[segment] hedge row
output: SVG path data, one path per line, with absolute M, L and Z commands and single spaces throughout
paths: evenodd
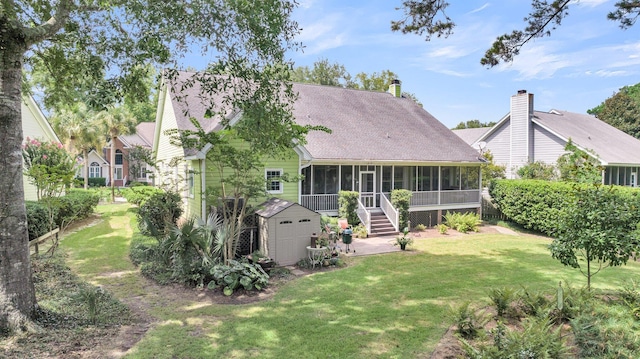
M 532 230 L 552 236 L 556 233 L 563 215 L 563 210 L 573 204 L 577 187 L 583 188 L 588 185 L 568 182 L 557 182 L 538 180 L 493 180 L 489 187 L 490 195 L 500 211 L 512 221 Z M 632 202 L 627 204 L 632 208 L 640 208 L 640 192 L 635 188 L 615 186 L 612 190 L 618 203 Z
M 49 232 L 49 218 L 53 218 L 53 227 L 60 227 L 65 226 L 74 221 L 85 218 L 94 213 L 95 209 L 98 204 L 100 198 L 98 193 L 91 191 L 87 191 L 80 189 L 68 189 L 65 196 L 48 200 L 34 201 L 27 201 L 26 204 L 29 239 L 33 240 Z

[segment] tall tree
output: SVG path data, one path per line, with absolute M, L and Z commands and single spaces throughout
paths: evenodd
M 295 68 L 292 75 L 292 81 L 304 83 L 309 83 L 332 86 L 336 86 L 350 88 L 354 88 L 354 83 L 351 78 L 351 75 L 346 71 L 345 66 L 336 62 L 331 64 L 328 59 L 322 58 L 312 64 L 314 65 L 310 68 L 305 66 Z
M 510 33 L 500 35 L 486 52 L 480 63 L 485 66 L 493 67 L 502 62 L 509 62 L 518 55 L 522 47 L 530 41 L 539 38 L 550 36 L 552 31 L 556 29 L 569 14 L 569 8 L 576 5 L 579 1 L 569 0 L 531 0 L 531 11 L 524 19 L 527 25 L 521 30 L 514 30 Z M 391 30 L 422 35 L 428 41 L 433 37 L 447 37 L 453 33 L 455 22 L 445 13 L 450 3 L 445 0 L 403 0 L 401 8 L 404 12 L 404 16 L 399 20 L 391 22 Z M 619 22 L 622 29 L 626 29 L 633 26 L 640 13 L 640 0 L 618 0 L 613 11 L 608 13 L 607 18 Z
M 93 149 L 102 147 L 104 135 L 99 131 L 100 125 L 96 120 L 94 112 L 90 111 L 84 103 L 77 103 L 70 109 L 63 108 L 57 111 L 50 119 L 54 129 L 69 152 L 74 156 L 81 155 L 83 159 L 83 166 L 84 188 L 88 189 L 89 168 L 88 159 L 88 153 Z
M 640 138 L 640 83 L 632 86 L 625 86 L 612 96 L 596 107 L 587 111 L 590 114 L 594 115 L 599 119 L 636 138 Z
M 122 135 L 128 135 L 134 133 L 137 122 L 131 113 L 125 107 L 113 107 L 105 111 L 102 111 L 96 115 L 97 122 L 101 124 L 104 130 L 110 139 L 110 172 L 111 194 L 111 201 L 115 203 L 115 172 L 116 146 L 118 137 Z
M 476 119 L 473 120 L 463 121 L 462 121 L 452 129 L 455 130 L 460 129 L 475 128 L 492 127 L 497 123 L 495 122 L 491 122 L 483 123 Z
M 0 166 L 0 253 L 0 330 L 22 329 L 34 312 L 36 303 L 29 260 L 28 238 L 22 181 L 22 164 L 21 147 L 23 139 L 21 120 L 22 73 L 24 69 L 45 69 L 53 85 L 45 87 L 44 101 L 49 104 L 70 103 L 88 97 L 91 108 L 104 108 L 121 100 L 124 94 L 132 95 L 139 87 L 139 69 L 143 63 L 170 65 L 192 48 L 199 48 L 210 57 L 212 50 L 233 76 L 249 80 L 243 82 L 245 88 L 259 88 L 260 92 L 278 92 L 287 74 L 262 72 L 267 65 L 278 63 L 288 64 L 284 58 L 286 51 L 299 48 L 293 37 L 299 32 L 297 24 L 289 18 L 295 3 L 287 0 L 268 0 L 257 2 L 230 0 L 161 1 L 149 0 L 131 1 L 55 0 L 2 0 L 0 10 L 0 151 L 3 155 Z M 287 111 L 281 105 L 273 110 Z

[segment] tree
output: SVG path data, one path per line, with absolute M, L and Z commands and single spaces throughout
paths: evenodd
M 492 127 L 497 123 L 495 122 L 491 122 L 483 123 L 476 119 L 472 120 L 469 120 L 465 122 L 463 121 L 461 122 L 452 129 L 455 130 L 460 129 L 475 128 Z
M 98 131 L 99 125 L 95 119 L 95 113 L 89 110 L 85 103 L 77 103 L 70 109 L 62 108 L 50 118 L 53 127 L 60 138 L 66 145 L 67 150 L 75 157 L 80 154 L 84 160 L 83 166 L 84 188 L 88 189 L 89 168 L 88 159 L 88 154 L 92 149 L 101 147 L 103 142 L 103 135 Z
M 583 183 L 597 184 L 602 183 L 602 174 L 603 168 L 596 154 L 586 152 L 580 149 L 569 139 L 565 147 L 566 153 L 560 156 L 557 161 L 557 166 L 560 173 L 560 179 L 564 181 L 569 181 Z
M 592 185 L 576 185 L 573 189 L 573 199 L 566 207 L 559 223 L 558 234 L 549 247 L 553 258 L 558 260 L 566 266 L 579 269 L 582 274 L 586 276 L 588 289 L 591 285 L 591 278 L 605 267 L 623 265 L 640 251 L 640 243 L 637 230 L 638 220 L 636 213 L 638 208 L 632 208 L 630 200 L 621 200 L 618 191 L 614 186 Z
M 313 63 L 312 69 L 306 66 L 295 68 L 292 74 L 292 82 L 309 83 L 323 85 L 344 87 L 347 88 L 354 88 L 355 85 L 352 80 L 350 75 L 342 64 L 334 63 L 330 63 L 328 59 L 322 58 Z
M 131 113 L 125 107 L 113 107 L 108 110 L 100 112 L 96 115 L 96 119 L 103 127 L 104 131 L 110 139 L 110 171 L 111 193 L 111 198 L 112 202 L 115 202 L 115 169 L 116 147 L 117 138 L 121 135 L 126 135 L 134 133 L 137 122 Z
M 514 30 L 510 33 L 498 36 L 492 45 L 486 52 L 480 63 L 485 66 L 492 67 L 502 62 L 511 62 L 519 53 L 521 48 L 531 40 L 548 36 L 558 27 L 569 13 L 569 8 L 578 2 L 571 0 L 531 0 L 532 11 L 523 19 L 528 25 L 522 30 Z M 449 4 L 446 0 L 403 0 L 401 9 L 405 12 L 403 18 L 391 23 L 391 30 L 405 33 L 414 33 L 425 37 L 428 42 L 432 37 L 447 37 L 452 34 L 456 23 L 445 13 Z M 640 0 L 619 0 L 615 5 L 615 10 L 607 14 L 608 19 L 619 22 L 622 29 L 626 29 L 633 26 L 640 13 Z
M 505 178 L 505 174 L 506 168 L 504 165 L 499 165 L 495 164 L 493 155 L 489 149 L 481 154 L 485 161 L 481 166 L 482 182 L 482 187 L 488 187 L 491 181 L 491 180 Z
M 517 171 L 518 176 L 522 179 L 534 179 L 552 181 L 557 179 L 556 168 L 553 164 L 548 164 L 544 162 L 540 161 L 535 161 L 519 168 Z
M 133 179 L 140 177 L 144 173 L 146 177 L 146 175 L 151 172 L 146 166 L 154 163 L 152 152 L 149 148 L 147 148 L 137 145 L 131 147 L 125 155 L 125 159 L 129 166 L 129 177 Z
M 300 47 L 293 39 L 298 32 L 297 24 L 289 18 L 295 3 L 283 0 L 268 0 L 257 2 L 223 0 L 175 1 L 142 1 L 38 0 L 3 0 L 0 10 L 0 151 L 5 157 L 0 163 L 0 254 L 0 303 L 7 303 L 0 312 L 0 330 L 22 329 L 34 313 L 36 303 L 29 261 L 28 237 L 22 180 L 22 158 L 20 149 L 23 141 L 21 107 L 23 70 L 42 70 L 26 72 L 48 74 L 51 86 L 45 86 L 44 101 L 53 107 L 87 98 L 90 108 L 103 109 L 120 102 L 124 95 L 134 96 L 139 88 L 141 67 L 146 63 L 175 66 L 177 58 L 195 45 L 205 53 L 215 51 L 220 63 L 224 63 L 232 76 L 259 82 L 260 93 L 267 91 L 278 92 L 286 76 L 280 72 L 265 73 L 262 69 L 272 64 L 291 65 L 284 59 L 286 51 Z M 277 103 L 271 110 L 287 111 Z
M 590 114 L 594 115 L 599 119 L 636 138 L 640 138 L 640 83 L 632 86 L 625 86 L 612 96 L 596 107 L 587 111 Z

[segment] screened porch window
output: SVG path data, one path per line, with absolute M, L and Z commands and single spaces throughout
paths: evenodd
M 342 166 L 341 167 L 341 190 L 350 191 L 354 190 L 353 189 L 353 166 L 349 165 L 344 165 Z
M 301 182 L 302 187 L 301 192 L 303 195 L 307 195 L 311 194 L 312 173 L 311 168 L 312 170 L 312 166 L 309 166 L 302 169 L 301 173 L 303 177 L 302 184 Z
M 479 189 L 479 179 L 480 167 L 461 167 L 461 190 L 468 190 Z
M 430 166 L 420 166 L 417 170 L 417 191 L 438 191 L 438 167 Z
M 441 190 L 460 190 L 460 167 L 450 166 L 441 167 Z
M 333 194 L 338 193 L 338 165 L 320 165 L 318 166 L 313 166 L 313 194 Z

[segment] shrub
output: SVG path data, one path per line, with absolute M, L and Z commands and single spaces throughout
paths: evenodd
M 488 321 L 488 316 L 482 311 L 478 311 L 471 306 L 469 302 L 466 302 L 456 308 L 450 307 L 449 314 L 456 327 L 456 333 L 459 334 L 462 338 L 471 339 L 477 337 L 480 331 Z
M 104 177 L 89 177 L 88 180 L 88 186 L 91 187 L 102 187 L 106 186 L 106 178 Z M 76 177 L 75 180 L 76 185 L 80 186 L 78 187 L 83 187 L 84 185 L 84 178 L 80 177 Z
M 424 224 L 419 224 L 414 227 L 415 232 L 416 231 L 423 231 L 427 228 L 426 227 Z
M 65 196 L 54 199 L 54 206 L 58 206 L 58 212 L 54 222 L 59 226 L 63 226 L 67 225 L 73 221 L 89 217 L 93 213 L 94 213 L 100 199 L 98 194 L 94 192 L 81 189 L 68 189 Z
M 463 214 L 455 212 L 447 212 L 444 217 L 447 226 L 456 230 L 462 233 L 466 233 L 470 231 L 477 232 L 479 226 L 482 222 L 478 214 L 472 213 L 467 213 Z
M 556 167 L 554 165 L 545 163 L 540 161 L 535 161 L 537 162 L 530 163 L 518 169 L 517 173 L 520 178 L 525 179 L 534 179 L 541 180 L 552 181 L 557 179 Z
M 140 206 L 146 201 L 153 195 L 157 193 L 162 193 L 163 191 L 162 189 L 155 187 L 141 185 L 123 189 L 121 192 L 123 197 L 130 203 Z
M 449 228 L 446 224 L 444 224 L 440 223 L 442 224 L 438 224 L 434 227 L 439 230 L 437 231 L 441 234 L 446 234 Z
M 230 260 L 228 265 L 222 264 L 215 265 L 210 272 L 214 279 L 207 285 L 210 288 L 222 287 L 225 295 L 229 296 L 237 289 L 242 286 L 246 290 L 251 290 L 255 289 L 260 290 L 264 289 L 268 284 L 269 275 L 257 264 L 253 264 L 243 261 Z
M 505 287 L 506 288 L 494 288 L 490 289 L 489 293 L 489 297 L 494 305 L 496 309 L 498 317 L 503 317 L 509 313 L 509 309 L 512 302 L 515 296 L 515 292 L 513 289 Z
M 29 240 L 33 240 L 49 232 L 50 231 L 49 224 L 50 223 L 49 216 L 49 211 L 48 207 L 44 204 L 40 202 L 34 201 L 26 201 L 27 221 L 29 237 Z M 58 214 L 54 213 L 54 217 Z
M 409 209 L 412 195 L 411 191 L 403 189 L 396 189 L 391 192 L 391 202 L 394 208 L 398 209 L 399 219 L 399 228 L 403 228 L 408 227 L 409 223 Z
M 175 224 L 177 220 L 182 214 L 181 199 L 177 193 L 171 192 L 154 193 L 139 209 L 137 213 L 138 223 L 139 229 L 143 234 L 153 236 L 159 238 L 163 237 L 168 232 L 170 224 Z
M 353 225 L 357 225 L 360 221 L 357 214 L 358 202 L 359 197 L 359 193 L 354 191 L 340 191 L 338 199 L 339 207 L 339 217 L 347 219 L 349 224 Z

